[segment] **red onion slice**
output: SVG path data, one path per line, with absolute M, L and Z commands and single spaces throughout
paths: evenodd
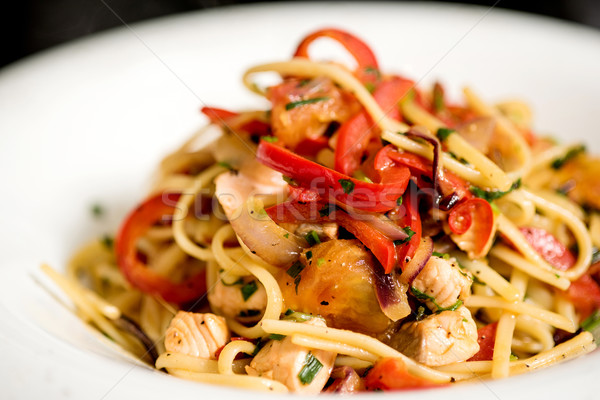
M 410 285 L 419 273 L 425 266 L 429 260 L 432 255 L 433 251 L 433 240 L 429 237 L 423 237 L 419 246 L 416 251 L 414 256 L 411 260 L 406 266 L 400 277 L 400 282 Z

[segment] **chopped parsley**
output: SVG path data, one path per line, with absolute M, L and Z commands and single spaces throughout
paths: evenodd
M 302 368 L 298 375 L 300 382 L 304 385 L 310 384 L 318 373 L 322 369 L 323 365 L 310 351 L 307 355 Z
M 517 361 L 519 359 L 518 356 L 517 356 L 513 353 L 511 352 L 509 359 L 509 361 Z
M 305 322 L 310 320 L 314 318 L 321 318 L 323 317 L 313 315 L 306 313 L 298 312 L 291 309 L 288 309 L 284 314 L 283 320 L 292 320 L 298 322 Z
M 334 204 L 329 204 L 320 209 L 319 211 L 319 215 L 322 217 L 329 216 L 330 213 L 336 209 L 336 205 Z
M 269 337 L 269 339 L 275 340 L 279 341 L 285 338 L 286 337 L 285 335 L 277 334 L 270 334 Z
M 447 128 L 439 128 L 436 134 L 439 140 L 443 142 L 444 141 L 453 133 L 455 133 L 455 130 Z
M 402 205 L 403 201 L 403 197 L 401 196 L 396 200 L 396 204 L 399 206 Z
M 600 310 L 597 310 L 592 314 L 585 320 L 581 323 L 581 328 L 586 331 L 591 332 L 595 330 L 600 327 Z
M 343 189 L 344 193 L 349 194 L 354 190 L 355 186 L 354 182 L 348 179 L 340 179 L 338 182 L 340 183 Z
M 111 250 L 113 249 L 114 244 L 114 240 L 112 236 L 108 235 L 104 235 L 100 240 L 103 245 L 104 245 L 106 249 Z
M 254 280 L 244 285 L 240 288 L 244 301 L 247 301 L 258 289 L 257 283 Z
M 325 263 L 325 259 L 323 258 L 318 258 L 317 261 L 317 267 L 321 267 Z
M 394 245 L 401 245 L 406 243 L 410 241 L 414 235 L 416 233 L 408 226 L 401 229 L 408 235 L 406 238 L 402 239 L 394 240 Z
M 464 303 L 459 298 L 455 303 L 448 307 L 442 307 L 436 302 L 435 298 L 423 292 L 412 286 L 411 287 L 411 294 L 419 300 L 424 301 L 429 301 L 437 308 L 436 313 L 440 313 L 444 311 L 454 311 L 460 307 Z
M 310 104 L 322 101 L 328 100 L 330 98 L 325 96 L 326 97 L 319 97 L 291 102 L 286 104 L 285 106 L 285 110 L 288 111 L 295 108 L 299 106 Z
M 105 211 L 103 207 L 99 204 L 93 204 L 91 208 L 91 212 L 94 218 L 99 218 L 103 216 Z
M 365 82 L 364 85 L 367 90 L 372 94 L 375 90 L 375 85 L 371 82 Z
M 272 143 L 277 142 L 278 140 L 278 138 L 273 136 L 262 136 L 261 139 L 267 142 Z
M 372 66 L 368 66 L 364 68 L 365 73 L 373 75 L 378 79 L 382 78 L 381 77 L 381 74 L 379 70 L 376 68 Z
M 295 290 L 296 294 L 298 294 L 298 288 L 299 284 L 301 281 L 301 273 L 302 271 L 305 267 L 305 265 L 298 261 L 296 261 L 286 272 L 290 277 L 294 278 Z
M 282 177 L 283 179 L 288 185 L 296 187 L 298 184 L 293 178 L 283 175 Z
M 216 164 L 231 171 L 235 170 L 233 166 L 229 163 L 225 161 L 221 161 Z
M 483 199 L 489 202 L 496 200 L 521 187 L 522 183 L 520 178 L 516 181 L 515 181 L 507 191 L 502 191 L 496 190 L 492 191 L 488 191 L 475 186 L 471 186 L 470 190 L 475 196 Z
M 289 239 L 289 231 L 288 233 L 286 233 L 282 236 L 287 239 L 288 237 Z
M 425 313 L 425 307 L 421 306 L 420 305 L 417 309 L 416 315 L 415 317 L 416 321 L 421 321 L 426 316 Z
M 240 285 L 244 283 L 243 278 L 239 278 L 239 279 L 235 281 L 232 283 L 228 283 L 221 279 L 222 284 L 225 286 L 232 287 L 230 286 Z
M 569 161 L 581 153 L 585 152 L 587 150 L 586 149 L 585 145 L 580 145 L 569 150 L 564 156 L 554 160 L 551 164 L 551 167 L 556 170 L 560 169 L 561 168 Z
M 445 260 L 449 260 L 450 256 L 448 253 L 442 253 L 434 251 L 432 254 L 434 256 L 442 258 Z
M 306 256 L 307 260 L 310 260 L 312 257 L 313 256 L 312 251 L 308 251 L 307 253 L 306 251 Z
M 373 183 L 373 181 L 368 177 L 365 174 L 362 170 L 358 170 L 353 173 L 353 177 L 358 180 L 363 181 L 369 183 Z
M 321 243 L 321 241 L 316 231 L 312 230 L 306 234 L 305 237 L 306 241 L 308 242 L 310 246 L 313 246 L 317 244 Z

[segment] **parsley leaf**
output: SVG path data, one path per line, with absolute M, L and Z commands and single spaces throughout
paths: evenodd
M 436 135 L 441 142 L 445 141 L 451 134 L 455 132 L 453 129 L 445 128 L 439 128 L 436 134 Z
M 328 100 L 330 98 L 325 96 L 326 97 L 319 97 L 291 102 L 286 104 L 285 106 L 285 110 L 288 111 L 295 108 L 299 106 L 310 104 L 322 101 Z
M 95 218 L 99 218 L 103 216 L 105 211 L 103 207 L 99 204 L 93 204 L 91 208 L 91 212 L 92 214 Z
M 355 186 L 354 182 L 348 179 L 340 179 L 338 182 L 340 183 L 343 189 L 344 193 L 349 194 L 354 190 Z
M 278 138 L 273 136 L 262 136 L 261 139 L 267 142 L 272 143 L 277 142 L 278 140 Z
M 108 235 L 104 235 L 101 239 L 101 243 L 109 250 L 112 250 L 114 245 L 114 240 L 112 236 Z
M 241 291 L 244 301 L 247 301 L 258 289 L 257 283 L 254 280 L 246 284 L 241 287 Z
M 586 151 L 586 149 L 585 145 L 580 145 L 569 150 L 563 157 L 556 159 L 551 163 L 551 167 L 556 170 L 560 169 L 561 168 L 569 161 L 573 158 L 582 153 Z
M 312 230 L 310 232 L 306 234 L 305 238 L 307 242 L 308 242 L 310 246 L 314 246 L 315 245 L 321 243 L 321 241 L 316 231 Z
M 515 181 L 507 191 L 502 191 L 496 190 L 492 191 L 488 191 L 475 186 L 471 186 L 470 190 L 475 196 L 483 199 L 489 202 L 496 200 L 521 187 L 522 183 L 520 178 L 516 181 Z
M 401 245 L 406 243 L 410 241 L 416 232 L 415 232 L 408 226 L 401 229 L 408 235 L 407 238 L 403 239 L 394 240 L 394 245 Z
M 323 365 L 317 358 L 313 356 L 312 352 L 309 352 L 306 357 L 302 368 L 298 375 L 300 382 L 304 385 L 310 384 L 318 373 L 322 369 Z

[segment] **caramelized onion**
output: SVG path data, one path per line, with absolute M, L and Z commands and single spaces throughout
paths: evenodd
M 374 270 L 376 294 L 379 304 L 383 313 L 394 322 L 403 318 L 410 314 L 411 310 L 407 298 L 407 285 L 399 282 L 394 273 L 385 274 L 382 267 L 378 265 Z
M 423 237 L 419 246 L 416 251 L 414 256 L 411 260 L 406 266 L 400 277 L 400 281 L 405 284 L 412 284 L 412 282 L 427 263 L 432 255 L 433 251 L 433 240 L 429 237 Z

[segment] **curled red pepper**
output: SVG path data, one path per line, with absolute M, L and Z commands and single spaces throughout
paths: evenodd
M 158 296 L 169 302 L 183 303 L 197 299 L 206 292 L 206 278 L 204 270 L 179 283 L 174 282 L 167 277 L 160 275 L 147 267 L 145 263 L 139 259 L 136 245 L 138 240 L 155 224 L 167 221 L 171 221 L 175 206 L 180 194 L 173 194 L 164 198 L 162 193 L 151 197 L 130 213 L 119 230 L 116 240 L 115 247 L 118 265 L 126 278 L 134 287 L 146 293 Z
M 373 183 L 357 180 L 304 158 L 278 145 L 261 140 L 256 155 L 257 160 L 293 179 L 299 186 L 316 190 L 324 199 L 331 199 L 364 211 L 377 212 L 385 212 L 395 207 L 397 200 L 404 192 L 407 186 L 410 175 L 408 168 L 399 168 L 388 179 L 384 179 L 379 183 Z

